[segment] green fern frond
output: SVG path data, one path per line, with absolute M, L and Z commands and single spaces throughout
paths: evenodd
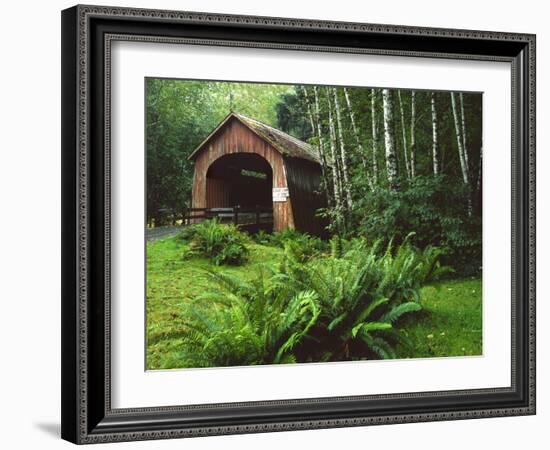
M 380 337 L 377 337 L 372 339 L 370 346 L 371 350 L 377 354 L 383 359 L 393 359 L 397 358 L 397 355 L 390 344 L 384 339 Z
M 389 311 L 381 317 L 381 321 L 391 323 L 395 322 L 399 318 L 404 314 L 414 312 L 420 311 L 422 308 L 420 304 L 416 302 L 406 302 L 394 307 Z
M 347 317 L 347 313 L 342 313 L 331 321 L 328 325 L 327 328 L 330 332 L 331 331 L 336 327 Z
M 351 336 L 355 338 L 358 333 L 367 334 L 372 331 L 386 330 L 392 328 L 392 324 L 387 322 L 363 322 L 354 326 L 351 331 Z

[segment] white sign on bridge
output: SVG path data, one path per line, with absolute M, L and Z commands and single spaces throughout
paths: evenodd
M 287 187 L 283 187 L 279 188 L 273 188 L 272 193 L 273 191 L 273 202 L 285 202 L 287 199 L 289 195 L 289 191 Z

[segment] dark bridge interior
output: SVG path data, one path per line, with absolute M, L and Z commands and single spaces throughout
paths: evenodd
M 236 153 L 222 156 L 210 165 L 206 175 L 206 192 L 207 208 L 221 208 L 237 206 L 250 209 L 259 206 L 263 208 L 272 208 L 272 191 L 273 179 L 271 166 L 265 158 L 253 153 Z

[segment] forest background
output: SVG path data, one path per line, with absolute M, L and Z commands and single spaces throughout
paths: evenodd
M 474 275 L 481 271 L 482 165 L 482 93 L 401 90 L 378 88 L 313 86 L 161 79 L 148 79 L 146 85 L 147 123 L 147 226 L 165 225 L 183 215 L 190 203 L 194 164 L 187 157 L 230 111 L 240 113 L 270 125 L 311 144 L 319 149 L 323 175 L 322 188 L 327 198 L 327 209 L 318 213 L 327 216 L 331 234 L 348 238 L 354 236 L 400 242 L 413 232 L 413 243 L 422 249 L 429 245 L 445 248 L 444 263 L 451 263 L 458 275 Z

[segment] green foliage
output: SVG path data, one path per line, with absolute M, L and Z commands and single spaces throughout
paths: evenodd
M 271 234 L 261 229 L 259 231 L 251 236 L 253 240 L 259 244 L 268 245 L 271 241 Z
M 208 84 L 198 81 L 180 82 L 175 80 L 146 79 L 146 112 L 147 212 L 147 222 L 156 226 L 164 224 L 162 210 L 166 209 L 181 216 L 186 205 L 189 206 L 193 168 L 192 162 L 187 159 L 188 155 L 210 129 L 215 125 L 216 117 L 210 117 L 205 121 L 203 104 L 208 94 Z
M 343 90 L 338 89 L 342 121 L 341 133 L 350 177 L 353 206 L 337 209 L 330 200 L 320 214 L 331 223 L 329 231 L 341 233 L 342 237 L 366 236 L 370 242 L 382 238 L 388 241 L 393 237 L 397 244 L 412 231 L 416 232 L 415 245 L 422 247 L 429 245 L 448 248 L 449 252 L 443 257 L 447 264 L 452 263 L 460 275 L 479 273 L 481 266 L 481 204 L 480 175 L 482 126 L 481 115 L 482 107 L 480 94 L 468 93 L 463 94 L 469 156 L 469 189 L 463 181 L 449 92 L 436 92 L 440 151 L 441 176 L 432 176 L 432 129 L 429 91 L 416 91 L 415 153 L 416 157 L 416 177 L 406 177 L 404 144 L 401 132 L 410 133 L 411 91 L 400 90 L 403 103 L 396 106 L 396 148 L 401 177 L 398 192 L 389 192 L 385 160 L 381 97 L 379 92 L 375 97 L 374 119 L 378 121 L 378 141 L 374 143 L 372 134 L 371 89 L 349 86 L 348 91 L 357 126 L 353 129 Z M 242 113 L 285 131 L 316 146 L 321 143 L 313 120 L 317 111 L 312 87 L 289 85 L 158 79 L 146 79 L 147 206 L 148 225 L 159 225 L 176 221 L 190 203 L 193 163 L 187 157 L 230 111 Z M 324 87 L 318 87 L 319 125 L 327 153 L 329 144 L 328 100 Z M 301 242 L 290 244 L 307 259 L 319 252 Z M 405 118 L 405 130 L 398 120 L 401 107 Z M 323 191 L 330 190 L 331 172 L 326 186 L 320 186 Z M 468 215 L 468 199 L 473 205 L 472 216 Z
M 326 252 L 304 264 L 299 262 L 281 248 L 270 245 L 248 244 L 250 252 L 247 262 L 241 266 L 216 266 L 211 260 L 198 255 L 186 261 L 181 260 L 181 249 L 189 246 L 188 239 L 174 237 L 147 243 L 147 365 L 149 369 L 216 366 L 344 360 L 348 359 L 479 355 L 481 351 L 481 283 L 480 279 L 448 281 L 421 288 L 425 283 L 445 272 L 437 263 L 438 249 L 416 250 L 410 243 L 389 249 L 380 243 L 370 246 L 360 240 L 342 240 L 343 255 L 334 259 Z M 369 258 L 375 261 L 361 275 L 354 270 Z M 363 317 L 354 319 L 347 309 L 355 302 L 357 311 L 363 311 Z
M 406 358 L 477 355 L 482 355 L 482 283 L 480 277 L 455 280 L 447 280 L 427 285 L 421 289 L 423 310 L 417 314 L 404 317 L 400 322 L 401 329 L 407 337 L 408 345 L 398 344 L 395 349 L 399 357 Z
M 394 250 L 390 245 L 382 252 L 379 244 L 369 246 L 358 240 L 346 244 L 347 252 L 340 258 L 325 255 L 305 262 L 289 250 L 287 241 L 283 261 L 279 267 L 262 267 L 250 281 L 217 271 L 208 270 L 209 288 L 192 300 L 179 305 L 183 322 L 177 361 L 183 367 L 206 367 L 318 361 L 335 361 L 355 359 L 396 357 L 393 348 L 401 340 L 398 329 L 398 321 L 403 315 L 421 310 L 419 287 L 434 275 L 439 253 L 429 250 L 421 253 L 406 242 Z M 208 236 L 213 234 L 210 228 L 221 226 L 215 223 L 203 225 L 200 229 L 208 229 Z M 185 229 L 186 240 L 193 233 Z
M 298 138 L 304 141 L 310 136 L 314 134 L 306 115 L 304 114 L 303 107 L 301 100 L 295 92 L 291 92 L 284 94 L 281 98 L 281 102 L 276 105 L 277 119 L 278 126 L 281 130 Z
M 454 182 L 447 176 L 433 177 L 416 177 L 408 186 L 397 192 L 391 192 L 384 189 L 378 189 L 365 195 L 356 213 L 359 232 L 371 239 L 383 237 L 387 240 L 392 239 L 396 242 L 402 242 L 410 232 L 414 231 L 413 243 L 420 247 L 435 246 L 447 249 L 441 260 L 446 264 L 452 265 L 460 275 L 477 274 L 481 268 L 481 219 L 475 215 L 469 217 L 465 212 L 467 208 L 466 197 L 463 184 Z
M 276 106 L 281 100 L 282 95 L 293 91 L 293 85 L 271 85 L 252 83 L 241 83 L 147 78 L 146 83 L 147 208 L 147 220 L 150 225 L 163 225 L 167 216 L 182 217 L 185 207 L 190 205 L 190 200 L 193 175 L 193 162 L 188 160 L 189 155 L 223 118 L 233 111 L 247 115 L 270 125 L 277 126 L 277 117 Z M 173 214 L 162 214 L 162 210 L 167 210 Z
M 221 265 L 225 264 L 234 265 L 241 265 L 247 260 L 249 253 L 247 246 L 249 241 L 248 237 L 235 226 L 231 224 L 220 224 L 217 220 L 213 219 L 189 226 L 185 228 L 178 234 L 178 238 L 184 241 L 189 245 L 189 249 L 184 256 L 199 255 L 207 257 L 216 265 Z
M 293 257 L 301 262 L 305 262 L 321 254 L 327 250 L 327 244 L 319 238 L 305 233 L 301 233 L 295 230 L 287 229 L 280 232 L 276 232 L 269 235 L 264 233 L 258 233 L 255 238 L 256 242 L 278 247 L 293 255 Z
M 326 360 L 358 359 L 366 357 L 394 357 L 392 346 L 402 338 L 394 325 L 402 315 L 421 310 L 419 289 L 422 285 L 440 275 L 443 271 L 438 260 L 442 253 L 431 248 L 421 251 L 414 248 L 407 240 L 395 249 L 390 245 L 382 252 L 379 241 L 370 247 L 363 241 L 357 239 L 350 242 L 341 242 L 340 246 L 347 249 L 341 257 L 330 256 L 316 259 L 304 264 L 287 254 L 281 275 L 281 284 L 286 290 L 312 289 L 318 296 L 322 311 L 319 322 L 312 332 L 312 340 L 321 344 L 302 349 L 298 359 L 317 361 L 322 357 Z
M 214 272 L 209 272 L 214 287 L 191 302 L 181 304 L 182 314 L 185 319 L 182 326 L 187 331 L 182 335 L 181 349 L 175 358 L 178 362 L 178 367 L 203 367 L 248 365 L 295 362 L 292 350 L 307 334 L 316 321 L 320 312 L 316 294 L 311 291 L 301 291 L 290 297 L 286 297 L 273 286 L 271 275 L 262 271 L 257 278 L 250 282 L 245 282 L 239 278 Z
M 367 241 L 363 238 L 359 237 L 355 237 L 350 239 L 346 239 L 336 234 L 329 240 L 330 255 L 335 258 L 341 258 L 348 253 L 355 251 L 366 251 L 368 247 Z
M 479 294 L 453 317 L 453 307 L 445 304 L 451 300 L 463 306 L 467 291 L 461 292 L 463 297 L 433 294 L 429 303 L 421 295 L 423 284 L 447 275 L 451 264 L 459 275 L 478 274 L 481 269 L 481 191 L 478 176 L 481 160 L 481 95 L 464 94 L 469 156 L 469 184 L 462 179 L 449 93 L 437 92 L 441 176 L 432 176 L 430 92 L 416 91 L 416 177 L 406 176 L 403 132 L 410 137 L 411 91 L 402 91 L 403 105 L 396 105 L 396 156 L 401 175 L 398 190 L 389 191 L 380 94 L 374 97 L 375 114 L 371 113 L 371 89 L 349 87 L 348 91 L 357 126 L 356 135 L 342 89 L 337 89 L 343 125 L 337 127 L 339 154 L 344 154 L 349 171 L 352 200 L 336 208 L 334 198 L 329 196 L 326 208 L 317 212 L 333 224 L 329 231 L 335 234 L 328 242 L 293 231 L 269 234 L 260 232 L 251 239 L 232 226 L 209 221 L 186 228 L 178 238 L 148 245 L 148 312 L 152 309 L 151 324 L 148 317 L 148 352 L 155 368 L 217 366 L 402 357 L 420 355 L 477 354 L 480 326 L 465 326 L 481 318 Z M 324 138 L 325 151 L 329 151 L 328 97 L 324 88 L 318 89 L 320 139 L 316 132 L 312 87 L 306 91 L 296 86 L 204 81 L 147 79 L 146 84 L 147 222 L 156 226 L 176 220 L 190 203 L 193 164 L 187 156 L 230 111 L 243 113 L 318 146 Z M 458 337 L 468 343 L 459 348 L 444 339 L 446 333 L 461 333 L 461 326 L 476 337 Z M 341 177 L 342 167 L 337 160 L 320 190 L 330 191 L 332 169 Z M 378 142 L 373 142 L 371 123 L 373 117 L 378 126 Z M 437 316 L 447 328 L 430 320 L 445 309 L 445 315 Z M 400 108 L 404 108 L 405 126 L 399 122 Z
M 407 313 L 420 311 L 422 309 L 419 303 L 413 302 L 407 302 L 396 306 L 383 315 L 381 319 L 384 323 L 392 323 L 399 319 L 402 315 Z

